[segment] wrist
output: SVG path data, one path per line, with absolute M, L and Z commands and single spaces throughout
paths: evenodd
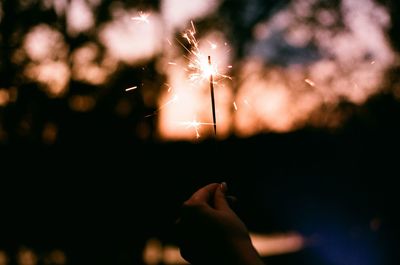
M 233 248 L 232 259 L 230 264 L 235 265 L 264 265 L 262 259 L 255 248 L 254 247 L 250 239 L 245 239 L 247 240 L 242 240 L 235 242 L 234 241 Z

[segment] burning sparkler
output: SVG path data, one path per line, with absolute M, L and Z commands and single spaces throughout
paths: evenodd
M 188 44 L 192 46 L 192 49 L 188 49 L 183 44 L 178 41 L 187 52 L 192 56 L 189 60 L 188 66 L 188 70 L 190 73 L 189 80 L 193 82 L 206 80 L 209 81 L 210 92 L 211 96 L 211 103 L 213 122 L 212 124 L 214 128 L 214 134 L 217 135 L 216 110 L 215 100 L 214 93 L 214 84 L 218 82 L 218 79 L 224 79 L 226 78 L 231 79 L 231 77 L 222 74 L 218 71 L 218 67 L 216 63 L 212 64 L 211 61 L 211 56 L 205 56 L 204 53 L 200 50 L 199 43 L 196 38 L 196 29 L 192 20 L 191 25 L 191 29 L 187 30 L 182 36 L 186 40 Z M 218 45 L 212 42 L 208 41 L 211 50 L 217 49 Z
M 227 44 L 219 45 L 213 41 L 207 40 L 205 44 L 210 46 L 204 50 L 200 48 L 200 43 L 196 38 L 197 31 L 192 20 L 191 22 L 191 27 L 185 31 L 182 35 L 184 41 L 177 39 L 176 40 L 187 52 L 186 56 L 183 57 L 189 61 L 184 69 L 188 74 L 187 79 L 192 83 L 203 83 L 208 82 L 210 89 L 212 122 L 201 122 L 196 120 L 183 122 L 179 123 L 185 125 L 189 128 L 195 128 L 197 138 L 200 138 L 199 128 L 206 125 L 213 126 L 215 137 L 217 134 L 216 111 L 216 107 L 214 87 L 221 79 L 230 79 L 232 78 L 219 72 L 217 60 L 213 57 L 213 63 L 211 63 L 211 56 L 220 46 L 227 46 Z M 168 101 L 152 113 L 145 117 L 150 117 L 157 114 L 162 109 L 171 104 L 176 102 L 178 97 L 177 93 L 172 99 Z M 138 16 L 130 18 L 133 20 L 140 22 L 149 23 L 149 14 L 140 12 Z M 172 67 L 176 67 L 179 66 L 179 62 L 172 61 L 168 61 L 167 64 Z M 173 88 L 168 84 L 166 84 L 169 93 Z M 126 88 L 126 91 L 130 91 L 136 89 L 136 87 Z M 172 45 L 171 41 L 167 39 L 168 44 Z M 211 52 L 211 55 L 206 55 L 205 52 Z M 233 66 L 227 66 L 227 69 L 231 69 Z

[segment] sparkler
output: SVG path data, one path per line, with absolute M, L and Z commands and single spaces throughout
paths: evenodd
M 226 78 L 231 79 L 229 76 L 221 74 L 218 70 L 217 64 L 211 64 L 211 56 L 205 56 L 201 50 L 200 51 L 199 43 L 196 38 L 196 28 L 191 20 L 191 29 L 187 30 L 182 36 L 186 40 L 188 44 L 192 46 L 192 49 L 188 49 L 183 44 L 178 41 L 181 45 L 191 56 L 193 57 L 189 58 L 188 69 L 191 73 L 189 76 L 189 80 L 193 82 L 207 80 L 209 83 L 211 98 L 211 104 L 213 123 L 211 124 L 207 123 L 207 125 L 213 125 L 215 135 L 217 134 L 216 111 L 216 107 L 214 93 L 214 86 L 218 81 L 218 79 L 222 79 Z M 218 45 L 212 42 L 208 41 L 211 50 L 216 50 L 218 47 Z M 229 69 L 233 66 L 228 66 Z M 199 123 L 202 125 L 205 123 Z
M 217 135 L 216 108 L 214 87 L 219 81 L 226 78 L 231 80 L 231 77 L 226 75 L 221 74 L 218 70 L 217 62 L 215 61 L 211 64 L 211 55 L 205 56 L 200 48 L 200 44 L 196 37 L 197 32 L 192 20 L 191 22 L 191 27 L 182 34 L 182 37 L 190 47 L 184 44 L 178 39 L 175 40 L 187 51 L 187 56 L 184 57 L 189 61 L 185 70 L 185 71 L 189 72 L 188 79 L 192 82 L 202 82 L 206 81 L 209 82 L 211 101 L 212 122 L 201 122 L 194 120 L 193 121 L 181 122 L 181 124 L 185 125 L 189 128 L 195 128 L 197 138 L 200 138 L 199 129 L 202 126 L 213 126 L 215 136 Z M 137 17 L 131 17 L 132 20 L 143 23 L 149 24 L 149 14 L 140 11 Z M 150 117 L 157 114 L 160 110 L 177 101 L 177 94 L 175 97 L 164 104 L 151 114 L 150 114 L 145 117 Z M 217 49 L 219 45 L 208 40 L 209 48 L 212 51 Z M 172 66 L 178 66 L 176 62 L 171 61 L 166 64 Z M 130 91 L 138 88 L 135 86 L 125 89 L 125 91 Z M 171 88 L 167 83 L 168 88 L 168 92 L 170 92 Z M 172 45 L 171 41 L 167 39 L 168 44 Z M 226 68 L 231 69 L 231 64 Z M 227 46 L 226 42 L 224 46 Z

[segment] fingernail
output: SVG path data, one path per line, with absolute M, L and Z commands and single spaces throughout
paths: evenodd
M 221 191 L 225 194 L 226 193 L 228 189 L 227 184 L 226 182 L 222 182 L 220 185 L 220 187 Z

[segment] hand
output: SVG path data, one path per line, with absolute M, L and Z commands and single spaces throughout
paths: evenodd
M 248 231 L 245 225 L 229 206 L 226 196 L 227 187 L 226 184 L 213 183 L 206 186 L 195 192 L 183 205 L 180 219 L 177 223 L 180 240 L 179 244 L 182 257 L 193 264 L 245 264 L 258 265 L 263 264 L 251 242 Z

